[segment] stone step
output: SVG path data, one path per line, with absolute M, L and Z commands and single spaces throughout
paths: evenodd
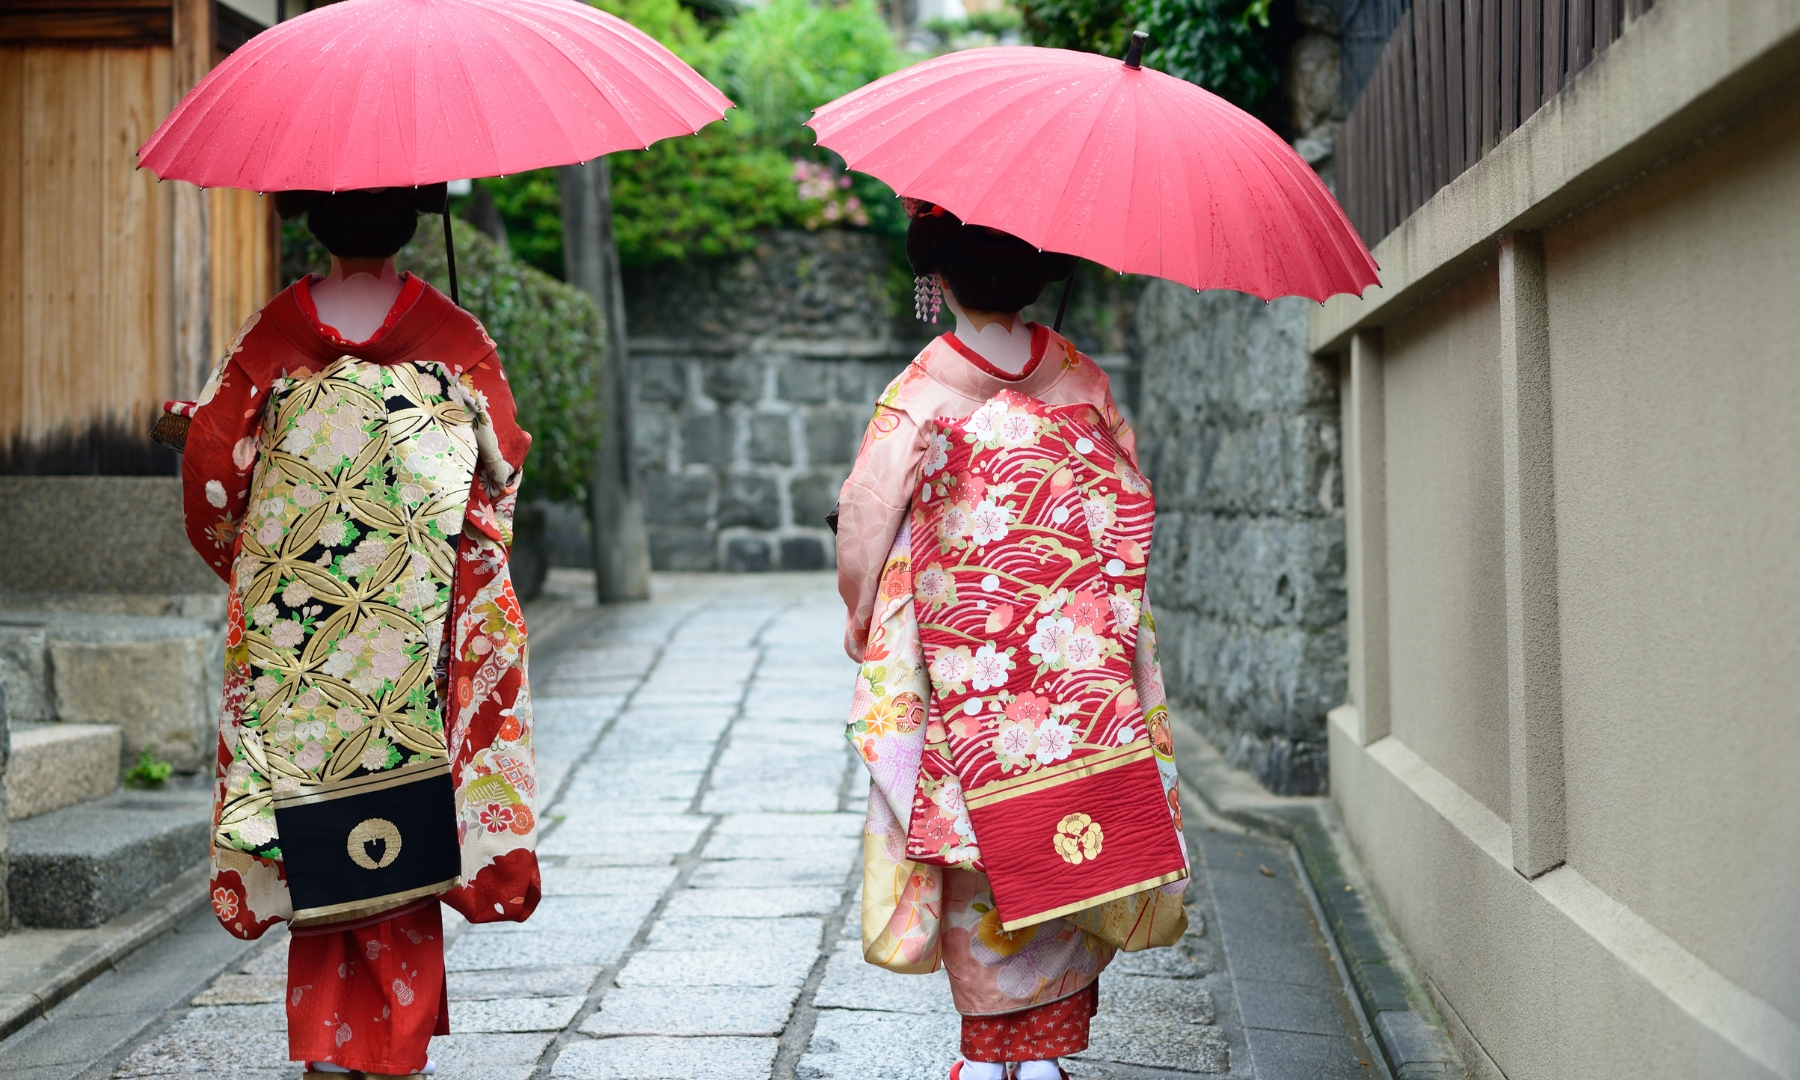
M 121 734 L 118 726 L 103 724 L 70 724 L 17 725 L 10 733 L 11 751 L 5 771 L 5 806 L 7 819 L 17 821 L 108 795 L 119 787 L 121 756 Z
M 45 813 L 12 825 L 8 891 L 15 921 L 26 927 L 71 929 L 97 926 L 144 899 L 160 887 L 207 857 L 211 820 L 210 785 L 200 777 L 160 792 L 121 790 L 94 801 Z

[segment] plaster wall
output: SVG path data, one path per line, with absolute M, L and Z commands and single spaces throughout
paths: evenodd
M 1800 558 L 1800 366 L 1794 362 L 1800 331 L 1800 97 L 1794 97 L 1640 187 L 1545 236 L 1552 358 L 1569 863 L 1737 983 L 1800 1019 L 1799 848 L 1791 833 L 1800 816 L 1800 728 L 1794 712 L 1800 697 Z
M 1489 264 L 1426 307 L 1386 328 L 1383 352 L 1387 450 L 1386 469 L 1392 732 L 1503 818 L 1508 815 L 1508 764 L 1501 492 L 1497 285 L 1493 264 Z
M 1376 247 L 1384 287 L 1314 313 L 1309 337 L 1316 354 L 1338 356 L 1346 386 L 1378 386 L 1373 405 L 1344 393 L 1344 425 L 1374 437 L 1346 455 L 1346 471 L 1381 482 L 1346 484 L 1346 519 L 1376 574 L 1350 577 L 1352 610 L 1386 612 L 1370 625 L 1351 619 L 1352 698 L 1329 723 L 1332 792 L 1375 891 L 1477 1077 L 1565 1079 L 1800 1076 L 1800 853 L 1791 832 L 1799 818 L 1800 582 L 1800 367 L 1793 362 L 1800 335 L 1800 66 L 1800 7 L 1751 1 L 1714 6 L 1670 0 L 1639 20 L 1562 95 Z

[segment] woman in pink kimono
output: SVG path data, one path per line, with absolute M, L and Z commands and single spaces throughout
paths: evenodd
M 936 338 L 883 393 L 840 499 L 837 544 L 840 591 L 847 608 L 845 651 L 862 664 L 848 734 L 874 776 L 865 835 L 864 950 L 867 961 L 904 974 L 947 969 L 962 1024 L 961 1053 L 950 1080 L 1001 1080 L 1010 1061 L 1017 1080 L 1053 1080 L 1064 1075 L 1055 1059 L 1084 1050 L 1098 1001 L 1097 977 L 1117 950 L 1172 944 L 1186 926 L 1180 899 L 1187 874 L 1162 690 L 1143 585 L 1153 513 L 1148 482 L 1136 471 L 1134 439 L 1098 366 L 1055 332 L 1019 317 L 1049 283 L 1073 272 L 1074 257 L 1038 251 L 1015 236 L 963 223 L 940 208 L 909 200 L 908 258 L 918 276 L 920 315 L 948 305 L 957 329 Z

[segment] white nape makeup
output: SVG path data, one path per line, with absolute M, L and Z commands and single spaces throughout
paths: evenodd
M 997 369 L 1010 375 L 1019 375 L 1030 361 L 1032 332 L 1028 323 L 1016 313 L 983 319 L 979 327 L 956 299 L 947 286 L 944 290 L 944 303 L 955 316 L 957 339 Z
M 376 267 L 374 259 L 352 259 L 346 268 L 345 260 L 332 256 L 330 276 L 312 284 L 310 291 L 321 323 L 334 329 L 343 340 L 358 343 L 367 341 L 383 324 L 403 288 L 403 283 L 390 256 Z

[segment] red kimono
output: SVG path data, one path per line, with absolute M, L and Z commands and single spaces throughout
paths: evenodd
M 291 1057 L 386 1075 L 421 1070 L 430 1034 L 448 1031 L 439 897 L 473 922 L 526 919 L 540 896 L 535 847 L 537 806 L 523 621 L 506 566 L 518 478 L 528 448 L 494 344 L 476 319 L 410 274 L 384 325 L 366 343 L 346 342 L 318 320 L 305 279 L 283 292 L 247 321 L 194 407 L 183 463 L 185 525 L 195 549 L 229 585 L 225 681 L 215 786 L 213 904 L 221 925 L 237 936 L 254 939 L 279 920 L 294 922 L 287 1000 Z M 404 766 L 451 771 L 462 867 L 449 892 L 294 911 L 274 815 L 274 799 L 317 792 Z

